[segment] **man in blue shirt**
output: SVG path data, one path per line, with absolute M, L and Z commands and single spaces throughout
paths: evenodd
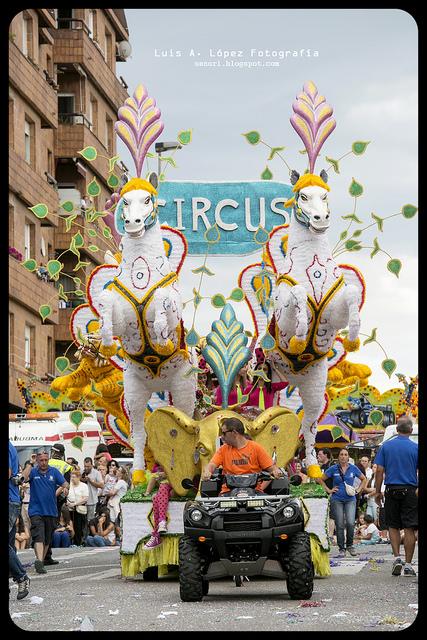
M 44 560 L 51 541 L 54 530 L 57 526 L 58 516 L 56 493 L 58 486 L 63 487 L 66 496 L 69 485 L 57 468 L 48 464 L 49 456 L 47 452 L 37 453 L 37 468 L 27 467 L 23 472 L 23 477 L 30 482 L 30 499 L 28 513 L 31 520 L 31 533 L 36 557 L 35 564 L 36 572 L 42 574 L 47 572 L 44 566 Z
M 21 500 L 17 484 L 19 465 L 17 452 L 13 444 L 9 440 L 9 571 L 11 576 L 18 585 L 18 590 L 17 599 L 21 600 L 27 596 L 29 591 L 30 580 L 17 555 L 15 547 L 15 538 L 16 520 L 20 513 L 21 507 Z
M 381 487 L 385 472 L 385 501 L 384 508 L 386 524 L 389 530 L 389 535 L 393 553 L 395 558 L 392 570 L 392 575 L 398 576 L 402 573 L 403 562 L 400 556 L 400 530 L 404 528 L 405 566 L 403 572 L 405 576 L 417 576 L 411 564 L 415 548 L 415 531 L 418 527 L 418 445 L 409 439 L 413 429 L 411 419 L 405 415 L 397 421 L 397 436 L 385 442 L 380 448 L 374 461 L 377 465 L 375 481 L 375 499 L 378 505 L 381 506 Z

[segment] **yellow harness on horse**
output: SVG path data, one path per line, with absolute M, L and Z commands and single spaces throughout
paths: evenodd
M 323 353 L 317 349 L 315 343 L 315 339 L 322 312 L 326 306 L 337 292 L 345 285 L 344 277 L 341 275 L 329 289 L 318 305 L 311 296 L 307 295 L 307 302 L 311 310 L 313 316 L 310 329 L 308 333 L 306 346 L 303 353 L 299 354 L 294 354 L 286 351 L 279 346 L 280 332 L 274 315 L 269 326 L 269 333 L 275 338 L 276 344 L 276 348 L 288 362 L 293 373 L 298 373 L 313 363 L 322 359 L 328 355 L 329 351 Z M 297 285 L 299 283 L 288 275 L 281 275 L 277 281 L 277 287 L 280 283 L 285 282 L 291 286 Z
M 149 335 L 146 318 L 147 308 L 152 299 L 154 294 L 157 289 L 167 287 L 177 280 L 177 273 L 171 272 L 151 287 L 142 299 L 138 300 L 129 289 L 116 278 L 108 286 L 109 289 L 115 289 L 118 293 L 132 304 L 137 318 L 141 343 L 141 349 L 135 354 L 129 354 L 124 347 L 121 339 L 119 339 L 120 343 L 127 358 L 136 363 L 145 367 L 155 376 L 159 375 L 161 366 L 165 364 L 172 356 L 181 355 L 188 360 L 189 356 L 188 351 L 184 338 L 184 333 L 182 320 L 177 326 L 178 344 L 176 347 L 170 339 L 166 345 L 160 345 L 152 342 Z

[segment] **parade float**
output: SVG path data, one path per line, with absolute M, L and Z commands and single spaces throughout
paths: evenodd
M 191 190 L 194 183 L 169 183 L 153 172 L 143 171 L 150 147 L 163 131 L 160 110 L 141 84 L 119 111 L 116 132 L 130 150 L 136 168 L 135 177 L 108 181 L 115 189 L 103 212 L 86 211 L 88 223 L 102 217 L 107 225 L 102 235 L 112 243 L 103 264 L 92 270 L 83 288 L 80 278 L 72 276 L 84 301 L 73 312 L 69 326 L 79 361 L 73 366 L 65 354 L 55 362 L 60 375 L 52 384 L 52 399 L 60 394 L 79 403 L 73 419 L 77 427 L 86 407 L 105 409 L 105 421 L 117 441 L 134 450 L 132 487 L 122 499 L 123 536 L 121 547 L 122 576 L 131 577 L 141 574 L 150 581 L 178 564 L 178 541 L 183 532 L 183 504 L 195 494 L 181 483 L 188 478 L 197 488 L 200 476 L 219 444 L 220 419 L 228 415 L 239 415 L 249 436 L 263 445 L 278 466 L 285 468 L 303 442 L 310 483 L 290 490 L 304 503 L 305 529 L 309 534 L 316 575 L 329 576 L 328 498 L 314 479 L 320 475 L 315 453 L 317 433 L 322 433 L 322 418 L 337 444 L 343 428 L 327 417 L 342 411 L 352 412 L 349 398 L 365 394 L 372 403 L 368 417 L 372 424 L 383 424 L 382 395 L 368 384 L 371 368 L 347 361 L 347 353 L 360 348 L 360 312 L 366 295 L 362 273 L 353 265 L 337 263 L 335 255 L 360 249 L 359 233 L 348 236 L 348 227 L 333 250 L 327 236 L 330 223 L 328 170 L 338 168 L 338 161 L 328 158 L 331 166 L 314 174 L 315 164 L 324 143 L 336 126 L 333 110 L 311 81 L 306 84 L 294 103 L 291 124 L 304 143 L 309 165 L 304 174 L 288 166 L 291 185 L 271 182 L 272 175 L 264 171 L 265 191 L 281 190 L 281 198 L 271 196 L 271 210 L 276 214 L 279 200 L 287 224 L 261 224 L 253 230 L 249 252 L 260 251 L 260 260 L 243 267 L 229 296 L 219 292 L 211 298 L 212 307 L 223 310 L 206 337 L 198 335 L 195 325 L 196 312 L 203 298 L 200 287 L 204 276 L 214 275 L 206 263 L 209 250 L 213 256 L 225 228 L 222 253 L 237 253 L 239 243 L 230 238 L 235 228 L 220 218 L 222 208 L 238 201 L 228 198 L 215 207 L 215 224 L 209 224 L 196 246 L 207 245 L 204 264 L 192 272 L 200 276 L 198 288 L 193 288 L 193 326 L 185 328 L 178 277 L 188 251 L 188 238 L 181 230 L 159 222 L 165 213 L 158 201 L 180 193 L 180 188 Z M 154 527 L 152 495 L 146 495 L 154 464 L 160 464 L 175 495 L 169 503 L 167 520 L 161 543 L 151 550 L 144 547 Z M 384 401 L 397 417 L 417 402 L 414 382 L 411 389 L 393 389 Z M 254 326 L 250 332 L 237 320 L 233 304 L 245 300 L 251 311 Z M 235 379 L 245 365 L 253 385 L 245 394 L 238 386 L 235 402 L 228 402 Z M 283 382 L 271 407 L 265 408 L 262 382 Z M 202 379 L 214 375 L 221 390 L 221 404 L 216 404 Z M 58 260 L 50 260 L 46 266 L 50 278 L 56 281 L 64 265 Z M 83 239 L 77 231 L 68 249 L 79 258 Z M 397 364 L 387 356 L 381 366 L 390 377 Z M 349 192 L 356 199 L 364 189 L 354 179 Z M 90 146 L 80 152 L 89 162 L 96 157 L 96 150 Z M 417 210 L 412 205 L 403 205 L 402 216 L 411 219 Z M 389 271 L 397 276 L 402 264 L 394 258 L 388 264 Z M 39 217 L 47 216 L 47 208 L 42 203 L 30 208 Z M 261 134 L 254 131 L 244 135 L 250 144 L 258 144 Z M 355 142 L 352 153 L 362 155 L 368 143 Z M 65 205 L 68 229 L 72 228 L 75 217 Z M 52 311 L 47 303 L 39 309 L 43 321 Z M 183 145 L 191 140 L 190 130 L 177 136 Z M 251 392 L 258 386 L 257 405 L 251 407 Z M 376 341 L 376 329 L 365 339 L 364 344 Z M 193 211 L 193 222 L 203 218 L 204 211 Z M 262 364 L 270 366 L 272 378 L 268 379 Z M 176 227 L 185 227 L 180 210 Z M 382 250 L 375 239 L 373 256 Z M 32 261 L 24 262 L 25 269 L 34 270 Z M 235 188 L 224 182 L 224 190 Z M 274 147 L 271 156 L 282 150 Z

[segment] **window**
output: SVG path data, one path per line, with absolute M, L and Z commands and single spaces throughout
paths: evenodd
M 14 103 L 13 99 L 9 98 L 9 145 L 13 150 L 14 146 Z
M 112 153 L 113 149 L 114 131 L 113 121 L 107 114 L 106 119 L 106 134 L 105 145 L 108 151 Z
M 88 26 L 90 31 L 89 35 L 91 39 L 97 41 L 97 10 L 95 9 L 90 9 L 89 12 L 88 22 Z
M 113 66 L 113 60 L 112 39 L 112 35 L 107 30 L 105 33 L 105 59 L 107 63 L 107 64 L 112 70 Z
M 98 135 L 98 103 L 96 99 L 92 96 L 90 98 L 90 103 L 89 120 L 91 124 L 91 130 L 97 137 Z
M 35 257 L 35 225 L 27 222 L 26 221 L 24 229 L 24 256 L 25 260 Z
M 13 365 L 14 361 L 14 314 L 10 312 L 9 313 L 9 364 Z
M 25 55 L 33 60 L 33 21 L 29 13 L 25 11 L 23 14 L 23 37 L 22 50 Z
M 59 29 L 73 29 L 72 23 L 73 13 L 73 9 L 68 9 L 62 8 L 57 10 L 57 20 Z
M 58 118 L 60 123 L 67 124 L 74 124 L 73 115 L 75 111 L 75 94 L 58 94 Z
M 35 363 L 35 327 L 25 323 L 24 342 L 24 364 L 25 368 L 29 369 L 34 367 Z

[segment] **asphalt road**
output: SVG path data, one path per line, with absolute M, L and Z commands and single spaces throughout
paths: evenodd
M 350 557 L 339 561 L 333 560 L 337 547 L 331 552 L 333 576 L 326 578 L 316 578 L 314 591 L 308 607 L 305 602 L 289 600 L 285 583 L 275 579 L 254 578 L 239 589 L 228 579 L 211 582 L 209 594 L 202 602 L 184 603 L 180 601 L 177 573 L 171 574 L 154 583 L 145 582 L 141 579 L 121 579 L 119 548 L 96 549 L 86 548 L 54 549 L 54 557 L 61 563 L 47 568 L 48 575 L 37 575 L 31 565 L 27 570 L 31 578 L 30 594 L 22 601 L 16 601 L 17 587 L 12 582 L 9 599 L 10 615 L 14 624 L 23 629 L 31 631 L 54 631 L 83 630 L 87 622 L 96 631 L 217 631 L 358 631 L 396 631 L 410 626 L 416 620 L 418 603 L 418 577 L 391 576 L 392 557 L 389 544 L 361 548 L 361 555 L 373 560 L 358 560 Z M 25 564 L 34 562 L 33 550 L 19 552 L 20 560 Z

